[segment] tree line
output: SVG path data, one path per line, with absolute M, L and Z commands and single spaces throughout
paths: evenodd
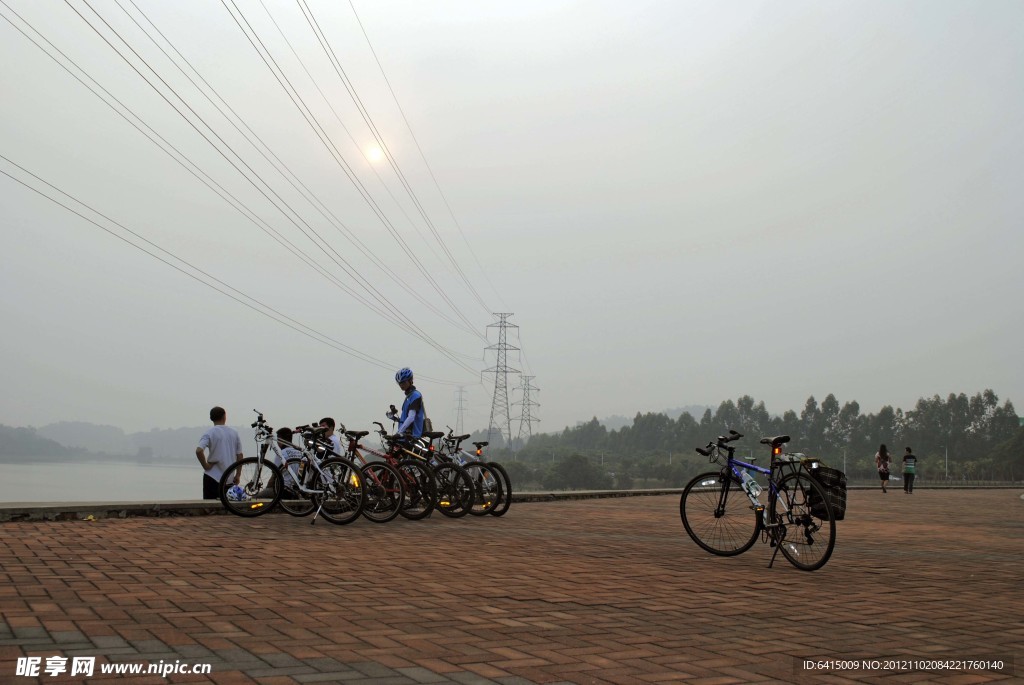
M 769 457 L 759 438 L 785 434 L 792 437 L 787 450 L 821 458 L 826 464 L 846 470 L 851 479 L 875 478 L 874 455 L 883 442 L 898 461 L 907 445 L 919 456 L 919 478 L 938 480 L 949 480 L 1018 480 L 1024 478 L 1024 429 L 1010 400 L 1002 403 L 990 388 L 969 397 L 964 393 L 920 399 L 911 410 L 885 406 L 876 413 L 862 413 L 856 400 L 841 404 L 832 393 L 819 402 L 811 395 L 800 412 L 788 410 L 781 415 L 770 415 L 764 404 L 748 395 L 722 402 L 715 411 L 707 408 L 700 420 L 685 412 L 677 420 L 660 413 L 637 414 L 630 426 L 608 431 L 596 418 L 557 433 L 534 435 L 520 450 L 503 454 L 502 461 L 512 467 L 522 480 L 547 488 L 584 488 L 666 486 L 679 487 L 709 464 L 693 450 L 731 429 L 746 435 L 737 444 L 739 457 L 756 456 L 762 465 Z

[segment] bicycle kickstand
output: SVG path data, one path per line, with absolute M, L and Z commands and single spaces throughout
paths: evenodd
M 784 531 L 781 538 L 777 537 L 780 529 L 777 529 L 770 534 L 770 538 L 774 540 L 774 550 L 768 566 L 769 570 L 771 568 L 780 549 L 783 542 Z
M 320 513 L 322 509 L 324 502 L 322 499 L 314 514 L 311 521 L 311 525 L 314 525 L 316 520 Z

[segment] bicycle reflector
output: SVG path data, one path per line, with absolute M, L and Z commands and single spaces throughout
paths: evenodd
M 772 449 L 772 455 L 775 456 L 780 456 L 782 452 L 782 450 L 781 446 L 774 446 Z
M 483 455 L 482 454 L 482 449 L 480 448 L 479 447 L 476 451 L 476 455 L 479 456 Z

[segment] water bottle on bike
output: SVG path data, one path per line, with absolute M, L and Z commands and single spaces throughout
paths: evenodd
M 747 492 L 749 496 L 756 499 L 762 491 L 761 487 L 757 482 L 750 474 L 747 470 L 741 470 L 741 480 L 743 489 Z

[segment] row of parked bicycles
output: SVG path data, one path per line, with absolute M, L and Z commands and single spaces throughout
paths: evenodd
M 512 486 L 506 471 L 499 463 L 485 461 L 483 451 L 488 442 L 473 442 L 473 451 L 461 446 L 471 435 L 455 435 L 449 426 L 448 432 L 428 432 L 416 440 L 389 434 L 381 423 L 374 422 L 381 446 L 369 447 L 362 442 L 371 431 L 350 431 L 338 425 L 342 447 L 341 454 L 326 436 L 328 428 L 310 424 L 287 430 L 280 436 L 257 410 L 258 419 L 253 423 L 258 456 L 240 460 L 226 470 L 220 482 L 221 502 L 230 513 L 245 517 L 259 516 L 279 508 L 296 517 L 312 515 L 313 524 L 320 517 L 342 526 L 363 517 L 380 524 L 400 516 L 414 520 L 426 518 L 435 510 L 448 517 L 504 515 L 511 505 Z M 289 438 L 293 434 L 300 436 L 300 446 Z

